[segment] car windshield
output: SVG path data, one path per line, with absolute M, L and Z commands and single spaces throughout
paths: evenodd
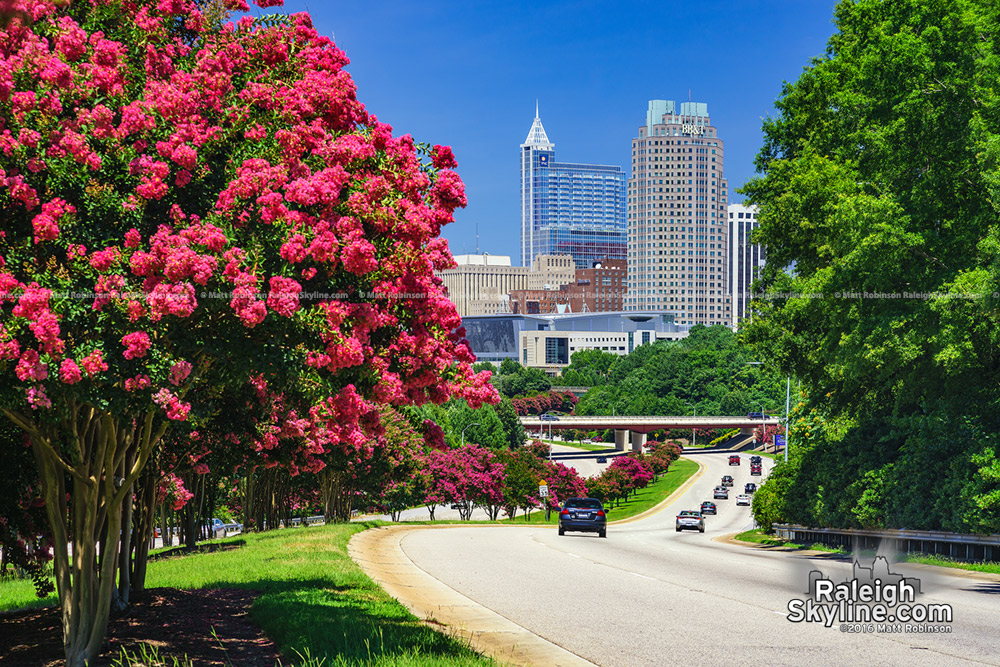
M 699 512 L 693 511 L 681 511 L 679 516 L 686 516 L 697 517 L 699 516 Z
M 565 507 L 570 508 L 599 509 L 601 509 L 602 506 L 599 500 L 588 498 L 583 499 L 570 499 L 566 501 Z

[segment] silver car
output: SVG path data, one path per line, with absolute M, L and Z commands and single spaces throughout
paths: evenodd
M 705 530 L 704 519 L 700 511 L 686 510 L 681 512 L 677 515 L 675 525 L 676 533 L 686 529 L 695 529 L 703 533 Z

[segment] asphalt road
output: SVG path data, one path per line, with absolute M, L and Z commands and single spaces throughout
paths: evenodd
M 560 538 L 554 529 L 527 527 L 498 529 L 470 527 L 409 532 L 400 544 L 413 563 L 450 587 L 529 630 L 594 663 L 607 666 L 757 664 L 780 665 L 911 665 L 1000 664 L 1000 583 L 975 577 L 932 574 L 927 569 L 896 565 L 892 571 L 921 578 L 922 592 L 916 602 L 952 604 L 954 616 L 950 634 L 841 632 L 840 625 L 789 621 L 787 605 L 792 598 L 806 599 L 809 571 L 818 568 L 833 578 L 845 579 L 852 568 L 848 560 L 747 548 L 711 538 L 753 527 L 748 508 L 735 506 L 735 493 L 726 501 L 718 500 L 719 515 L 707 517 L 706 533 L 674 532 L 674 517 L 680 509 L 696 509 L 724 474 L 734 474 L 737 490 L 750 478 L 747 453 L 740 467 L 728 466 L 725 454 L 694 455 L 708 466 L 705 472 L 677 502 L 656 515 L 637 521 L 609 526 L 606 540 L 591 534 L 570 533 Z

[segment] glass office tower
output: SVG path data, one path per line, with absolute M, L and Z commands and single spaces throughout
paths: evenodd
M 626 251 L 626 176 L 621 167 L 600 165 L 555 162 L 555 146 L 549 141 L 541 122 L 536 108 L 536 115 L 526 140 L 521 146 L 521 265 L 530 266 L 537 255 L 571 254 L 577 268 L 590 268 L 595 261 L 606 259 L 624 259 Z

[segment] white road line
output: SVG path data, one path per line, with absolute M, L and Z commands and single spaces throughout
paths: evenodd
M 642 578 L 655 581 L 656 579 L 652 577 L 650 577 L 633 572 L 629 573 L 633 575 Z

